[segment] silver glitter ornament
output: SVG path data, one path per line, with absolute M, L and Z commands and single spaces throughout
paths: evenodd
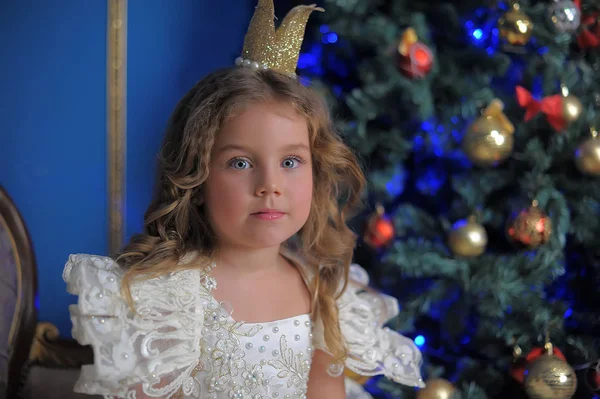
M 550 24 L 557 33 L 574 33 L 579 27 L 581 20 L 581 15 L 580 11 L 573 1 L 569 0 L 559 0 L 550 5 L 547 16 Z

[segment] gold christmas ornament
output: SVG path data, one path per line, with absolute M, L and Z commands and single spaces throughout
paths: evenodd
M 538 208 L 538 201 L 534 200 L 532 204 L 528 209 L 520 211 L 516 217 L 508 223 L 507 230 L 507 234 L 513 242 L 530 248 L 534 248 L 546 243 L 550 239 L 552 231 L 552 221 L 548 215 Z
M 562 116 L 565 121 L 567 125 L 575 121 L 579 118 L 583 111 L 583 106 L 579 99 L 576 96 L 569 94 L 569 89 L 565 84 L 561 83 L 561 91 L 563 96 L 562 101 Z
M 500 36 L 513 45 L 524 45 L 530 40 L 533 29 L 533 23 L 529 17 L 520 10 L 520 6 L 515 3 L 512 10 L 510 10 L 501 17 L 498 22 L 498 27 L 500 32 Z
M 532 362 L 526 369 L 525 373 L 524 386 L 528 396 L 532 399 L 570 399 L 574 394 L 577 388 L 577 377 L 572 367 L 567 363 L 561 359 L 551 354 L 544 354 Z
M 416 399 L 451 399 L 456 390 L 453 384 L 446 380 L 441 378 L 436 378 L 425 381 L 426 386 L 418 391 L 417 390 Z
M 598 133 L 596 129 L 592 127 L 591 131 L 592 137 L 580 144 L 575 153 L 575 160 L 577 168 L 583 173 L 587 175 L 596 176 L 600 176 L 600 138 L 598 138 Z
M 514 127 L 503 112 L 503 103 L 498 99 L 494 99 L 486 109 L 482 112 L 482 116 L 476 119 L 468 128 L 462 143 L 463 150 L 469 159 L 476 165 L 482 167 L 495 166 L 509 157 L 512 152 L 514 143 Z
M 453 253 L 458 256 L 471 257 L 478 256 L 485 252 L 486 247 L 488 240 L 487 234 L 485 228 L 477 222 L 476 217 L 472 216 L 466 220 L 462 220 L 454 224 L 448 238 L 448 245 Z
M 324 11 L 323 9 L 314 5 L 302 5 L 294 7 L 284 18 L 277 30 L 275 30 L 274 19 L 274 7 L 273 0 L 259 0 L 245 37 L 242 56 L 236 59 L 236 65 L 251 67 L 255 69 L 271 69 L 289 75 L 295 75 L 300 50 L 304 36 L 306 24 L 310 15 L 314 11 Z
M 344 370 L 344 376 L 353 380 L 359 384 L 362 385 L 366 384 L 370 379 L 371 378 L 370 376 L 366 376 L 360 375 L 354 372 L 347 367 Z
M 583 111 L 583 105 L 577 97 L 573 95 L 568 95 L 563 98 L 562 103 L 562 112 L 564 120 L 569 124 L 577 120 L 580 116 Z

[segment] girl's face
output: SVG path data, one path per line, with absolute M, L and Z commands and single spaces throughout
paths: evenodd
M 312 162 L 306 121 L 287 104 L 275 101 L 250 105 L 226 123 L 217 135 L 212 151 L 209 176 L 204 186 L 203 198 L 210 224 L 217 237 L 220 247 L 231 247 L 262 248 L 278 246 L 299 231 L 308 219 L 311 206 L 313 181 Z

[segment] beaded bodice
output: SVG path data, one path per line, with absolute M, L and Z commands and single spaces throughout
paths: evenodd
M 306 398 L 307 383 L 313 351 L 312 338 L 312 325 L 308 314 L 301 315 L 280 320 L 262 323 L 252 323 L 236 322 L 228 311 L 212 297 L 203 302 L 205 312 L 201 343 L 200 362 L 202 366 L 194 377 L 198 383 L 203 398 L 212 399 L 238 398 L 242 399 L 293 398 Z

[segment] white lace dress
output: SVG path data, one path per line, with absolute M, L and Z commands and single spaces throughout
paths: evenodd
M 84 345 L 93 345 L 94 365 L 84 365 L 74 391 L 82 393 L 103 395 L 107 398 L 159 398 L 270 399 L 305 398 L 312 355 L 316 349 L 326 350 L 321 323 L 313 323 L 308 314 L 265 323 L 247 323 L 234 320 L 225 305 L 217 302 L 210 292 L 217 286 L 209 271 L 191 269 L 136 283 L 131 288 L 137 314 L 132 313 L 120 291 L 123 272 L 111 258 L 84 254 L 70 255 L 63 274 L 69 292 L 79 296 L 78 303 L 70 307 L 74 338 Z M 344 365 L 331 365 L 328 372 L 333 375 L 342 374 L 344 366 L 361 375 L 383 375 L 400 383 L 413 386 L 423 386 L 420 374 L 421 354 L 412 340 L 381 326 L 398 312 L 398 305 L 394 298 L 359 291 L 368 281 L 367 274 L 359 265 L 352 265 L 351 272 L 352 283 L 338 301 L 340 323 L 350 354 Z M 355 392 L 357 385 L 348 383 L 347 390 Z

